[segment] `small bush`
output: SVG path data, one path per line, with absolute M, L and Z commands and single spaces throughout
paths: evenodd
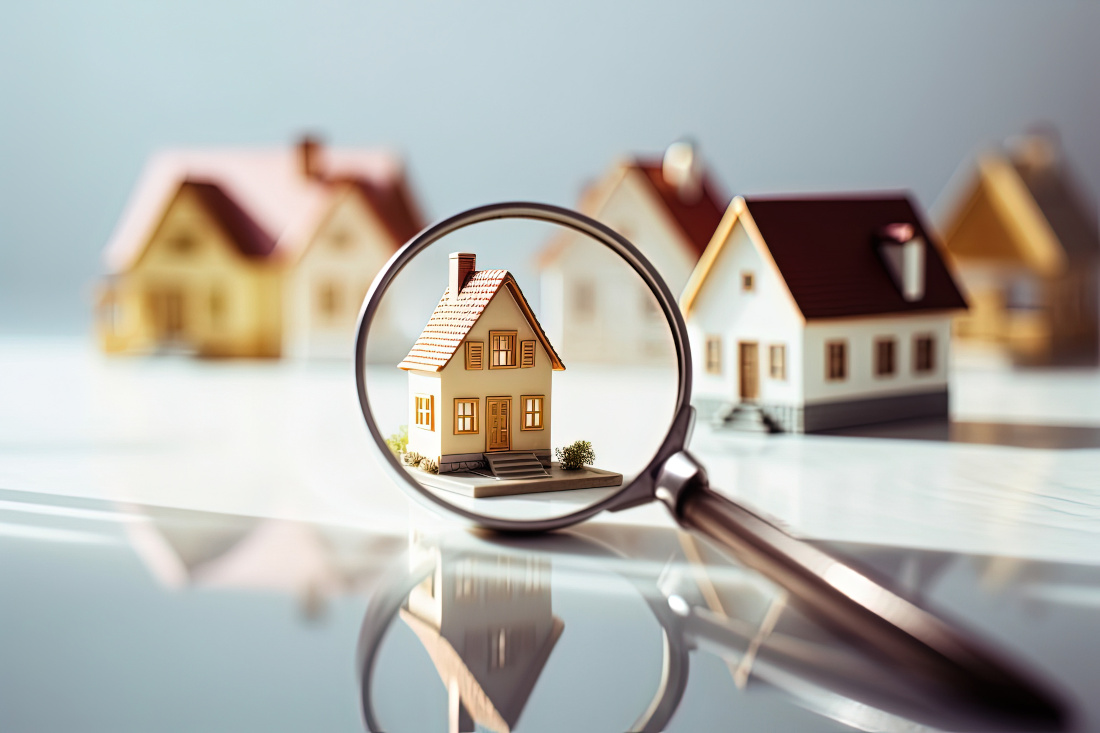
M 414 451 L 404 453 L 404 464 L 414 467 L 418 467 L 421 461 L 424 457 L 420 454 Z
M 395 455 L 399 455 L 403 453 L 407 450 L 408 442 L 408 425 L 402 425 L 397 431 L 385 439 L 386 444 Z
M 576 470 L 581 468 L 585 465 L 591 465 L 595 460 L 595 455 L 590 441 L 578 440 L 572 444 L 563 448 L 555 448 L 555 455 L 560 462 L 560 467 L 564 470 Z
M 438 474 L 439 470 L 438 464 L 435 460 L 428 458 L 422 458 L 419 464 L 420 471 L 421 470 L 431 474 Z

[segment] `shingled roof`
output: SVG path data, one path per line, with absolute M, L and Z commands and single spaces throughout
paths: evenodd
M 747 214 L 774 263 L 804 318 L 813 319 L 879 315 L 926 311 L 966 309 L 966 304 L 933 239 L 908 197 L 902 194 L 891 196 L 863 196 L 736 199 L 733 206 L 741 217 Z M 886 227 L 897 224 L 910 225 L 926 245 L 923 297 L 912 301 L 906 300 L 876 248 Z M 719 252 L 729 239 L 732 224 L 714 239 L 684 292 L 683 307 L 689 312 Z
M 444 292 L 425 327 L 407 356 L 397 367 L 404 370 L 441 371 L 452 358 L 488 305 L 501 289 L 506 287 L 523 313 L 549 357 L 554 370 L 565 370 L 564 366 L 544 332 L 513 276 L 507 270 L 482 270 L 470 273 L 460 291 L 457 299 L 451 299 L 449 286 Z

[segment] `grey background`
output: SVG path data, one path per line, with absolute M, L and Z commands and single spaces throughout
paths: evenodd
M 674 138 L 690 133 L 732 194 L 909 187 L 926 207 L 934 205 L 959 165 L 977 148 L 1043 120 L 1055 123 L 1084 180 L 1100 191 L 1099 3 L 1004 1 L 674 2 L 601 3 L 565 0 L 535 5 L 510 2 L 149 2 L 117 1 L 88 3 L 38 2 L 4 6 L 0 27 L 0 334 L 82 333 L 89 328 L 91 287 L 100 269 L 99 255 L 147 156 L 161 146 L 285 144 L 305 129 L 321 131 L 333 145 L 391 145 L 407 154 L 415 186 L 432 218 L 489 200 L 527 198 L 571 205 L 584 181 L 601 173 L 614 157 L 627 151 L 659 151 Z

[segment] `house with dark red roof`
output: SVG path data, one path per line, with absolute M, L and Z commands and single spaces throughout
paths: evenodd
M 675 359 L 666 324 L 653 297 L 639 279 L 611 251 L 570 230 L 552 238 L 537 260 L 541 276 L 541 315 L 549 336 L 573 361 L 636 364 L 666 363 Z M 717 227 L 729 200 L 690 143 L 676 142 L 667 149 L 663 157 L 640 157 L 616 163 L 602 179 L 586 189 L 577 208 L 623 235 L 650 260 L 675 293 L 679 293 Z
M 408 186 L 400 158 L 384 151 L 328 148 L 307 137 L 296 146 L 271 150 L 239 149 L 162 151 L 148 161 L 105 251 L 106 277 L 99 292 L 96 324 L 102 346 L 107 352 L 132 353 L 177 350 L 212 356 L 350 356 L 358 309 L 375 275 L 395 250 L 421 228 L 421 217 Z
M 691 338 L 696 406 L 712 420 L 733 427 L 763 431 L 811 432 L 905 418 L 948 416 L 948 360 L 952 318 L 967 307 L 936 242 L 913 203 L 904 194 L 835 197 L 735 198 L 682 292 L 681 303 Z

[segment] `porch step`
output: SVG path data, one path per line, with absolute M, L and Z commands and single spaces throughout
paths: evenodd
M 534 453 L 526 452 L 502 452 L 500 453 L 485 453 L 484 457 L 493 476 L 502 479 L 520 479 L 549 478 L 548 474 L 539 460 Z
M 759 406 L 751 403 L 740 403 L 732 407 L 721 410 L 715 416 L 715 422 L 717 426 L 745 432 L 768 433 L 779 432 L 779 428 L 763 411 Z

